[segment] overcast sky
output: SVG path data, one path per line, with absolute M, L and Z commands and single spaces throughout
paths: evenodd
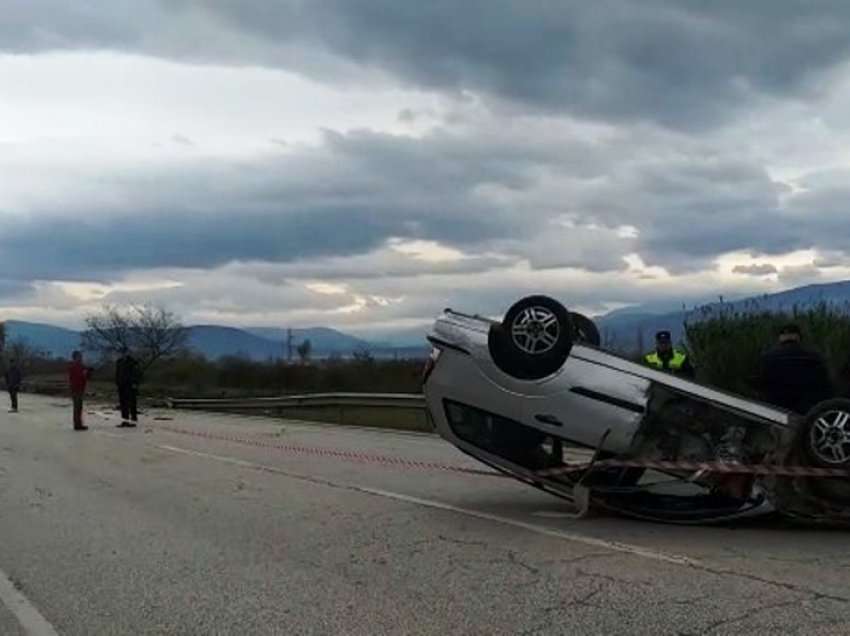
M 412 2 L 393 0 L 0 0 L 0 316 L 75 326 L 100 303 L 149 302 L 164 304 L 190 323 L 286 326 L 327 325 L 370 336 L 417 330 L 446 305 L 499 316 L 517 297 L 534 291 L 555 295 L 572 308 L 594 314 L 637 303 L 688 303 L 722 294 L 731 297 L 850 277 L 850 3 L 843 1 L 484 0 Z

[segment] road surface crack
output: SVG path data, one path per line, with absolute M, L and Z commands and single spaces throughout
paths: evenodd
M 485 548 L 489 547 L 487 543 L 482 541 L 469 541 L 458 539 L 448 537 L 444 535 L 437 535 L 437 540 L 457 545 L 466 546 L 472 546 Z
M 778 587 L 796 593 L 805 595 L 815 600 L 828 600 L 850 605 L 850 597 L 841 596 L 819 592 L 806 587 L 790 583 L 767 578 L 752 574 L 730 570 L 695 564 L 691 564 L 687 567 L 703 572 L 722 577 L 736 577 L 763 584 Z
M 578 598 L 566 599 L 556 605 L 545 607 L 542 610 L 546 616 L 545 620 L 539 624 L 520 633 L 521 635 L 528 636 L 535 634 L 543 634 L 550 633 L 550 629 L 556 622 L 558 613 L 581 607 L 591 608 L 595 610 L 602 610 L 606 609 L 601 605 L 590 602 L 603 591 L 603 586 L 595 587 Z
M 654 585 L 648 581 L 623 579 L 611 575 L 588 572 L 581 569 L 577 569 L 575 577 L 588 578 L 592 580 L 603 581 L 616 585 L 639 586 L 650 586 Z
M 574 557 L 548 560 L 541 562 L 541 565 L 568 565 L 588 560 L 591 560 L 621 556 L 621 553 L 608 551 L 606 552 L 594 552 Z
M 735 616 L 713 622 L 701 631 L 692 633 L 684 632 L 680 636 L 701 636 L 712 632 L 722 627 L 724 627 L 750 619 L 762 613 L 787 607 L 798 605 L 810 599 L 803 598 L 789 601 L 784 601 L 770 604 L 750 609 L 745 612 Z
M 536 568 L 518 559 L 516 553 L 513 551 L 508 551 L 508 559 L 511 563 L 519 566 L 523 568 L 529 572 L 535 575 L 539 575 L 539 569 Z

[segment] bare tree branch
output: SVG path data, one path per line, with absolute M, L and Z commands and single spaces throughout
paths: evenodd
M 26 339 L 19 338 L 12 341 L 5 350 L 6 358 L 10 360 L 16 360 L 19 366 L 24 369 L 30 368 L 34 360 L 39 356 L 39 352 L 33 347 L 29 343 Z
M 139 362 L 141 370 L 144 372 L 160 359 L 171 357 L 182 350 L 188 338 L 188 330 L 184 328 L 175 315 L 161 307 L 149 305 L 133 306 L 122 308 L 107 305 L 98 313 L 86 317 L 87 330 L 83 333 L 83 347 L 104 357 L 120 352 L 125 348 L 132 352 Z

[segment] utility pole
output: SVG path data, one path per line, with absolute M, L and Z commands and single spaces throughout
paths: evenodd
M 287 349 L 287 361 L 291 362 L 293 355 L 293 340 L 292 329 L 288 327 L 287 332 L 287 337 L 286 341 Z

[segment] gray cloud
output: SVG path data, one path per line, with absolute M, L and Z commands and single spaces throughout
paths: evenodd
M 821 268 L 828 268 L 846 266 L 850 265 L 850 255 L 839 252 L 827 252 L 814 260 L 813 262 L 816 267 Z
M 732 271 L 735 273 L 756 276 L 764 276 L 777 273 L 778 271 L 774 265 L 767 263 L 762 264 L 744 265 L 735 266 Z
M 755 137 L 776 135 L 789 115 L 774 100 L 820 100 L 831 70 L 848 59 L 850 5 L 662 1 L 534 3 L 516 1 L 455 3 L 344 2 L 149 0 L 81 3 L 35 0 L 6 7 L 0 26 L 0 51 L 118 50 L 198 63 L 263 65 L 299 71 L 337 84 L 375 81 L 442 92 L 444 111 L 419 102 L 399 111 L 393 124 L 418 131 L 443 123 L 420 138 L 363 131 L 327 131 L 315 147 L 263 135 L 267 147 L 253 159 L 202 158 L 201 148 L 170 165 L 147 162 L 87 167 L 84 161 L 53 180 L 54 165 L 25 165 L 13 147 L 0 158 L 0 169 L 11 185 L 4 195 L 22 206 L 0 211 L 0 297 L 25 297 L 35 279 L 114 281 L 135 270 L 179 269 L 186 286 L 149 293 L 185 311 L 221 311 L 252 316 L 288 305 L 355 325 L 363 316 L 331 312 L 361 296 L 378 320 L 402 321 L 430 315 L 446 303 L 498 314 L 518 295 L 536 290 L 561 296 L 568 304 L 603 309 L 606 301 L 637 302 L 674 295 L 684 301 L 702 297 L 711 281 L 672 290 L 655 270 L 624 277 L 625 257 L 636 252 L 647 265 L 696 276 L 725 251 L 746 251 L 763 260 L 798 249 L 816 249 L 821 256 L 810 265 L 780 269 L 768 263 L 734 268 L 741 275 L 723 294 L 765 289 L 765 275 L 778 273 L 779 284 L 790 285 L 820 276 L 820 268 L 850 263 L 846 228 L 850 197 L 847 172 L 820 172 L 794 179 L 800 192 L 779 181 L 772 160 L 809 137 L 799 134 L 766 149 Z M 390 237 L 436 241 L 462 251 L 465 257 L 438 262 L 413 258 L 391 249 Z M 300 285 L 311 278 L 345 284 L 344 294 L 316 294 Z M 70 311 L 79 300 L 55 291 L 41 303 Z M 406 301 L 384 306 L 367 298 L 406 296 Z M 113 292 L 115 302 L 133 298 L 131 292 Z M 175 133 L 172 143 L 186 145 L 193 140 Z M 753 133 L 754 112 L 767 123 Z M 174 124 L 200 141 L 201 133 Z
M 6 300 L 24 295 L 32 291 L 32 284 L 26 281 L 16 280 L 8 280 L 0 279 L 0 299 Z
M 231 64 L 262 64 L 299 70 L 315 75 L 367 73 L 373 68 L 391 74 L 404 84 L 451 92 L 476 91 L 528 107 L 606 119 L 648 119 L 685 130 L 725 122 L 760 96 L 807 96 L 821 89 L 821 74 L 846 58 L 850 47 L 850 6 L 843 2 L 781 3 L 763 1 L 698 3 L 669 0 L 530 3 L 524 0 L 470 0 L 460 8 L 454 2 L 406 3 L 378 0 L 364 4 L 338 0 L 324 2 L 195 0 L 85 3 L 34 0 L 5 7 L 0 36 L 3 50 L 18 52 L 64 49 L 104 48 L 146 53 L 174 59 Z
M 184 135 L 176 133 L 170 138 L 173 142 L 179 145 L 190 147 L 194 147 L 195 143 L 192 139 Z
M 779 280 L 785 284 L 794 285 L 806 282 L 808 283 L 819 277 L 821 273 L 818 267 L 813 263 L 796 266 L 787 266 L 782 268 L 779 272 Z
M 179 168 L 149 168 L 74 176 L 86 194 L 80 199 L 49 191 L 33 208 L 34 214 L 9 216 L 0 235 L 0 267 L 8 276 L 28 279 L 108 279 L 123 271 L 160 267 L 215 267 L 234 261 L 298 262 L 336 256 L 351 257 L 374 251 L 392 237 L 433 240 L 479 256 L 462 266 L 479 269 L 486 253 L 528 262 L 536 269 L 572 267 L 593 271 L 622 271 L 626 254 L 637 253 L 650 265 L 660 265 L 673 272 L 697 271 L 709 266 L 718 253 L 739 250 L 768 255 L 812 247 L 842 253 L 848 191 L 826 184 L 780 202 L 788 187 L 774 182 L 760 166 L 701 142 L 682 146 L 673 157 L 663 157 L 670 140 L 665 133 L 623 130 L 607 141 L 584 142 L 578 133 L 532 119 L 505 132 L 486 122 L 463 133 L 441 128 L 421 139 L 363 131 L 342 134 L 328 131 L 319 147 L 293 147 L 291 151 L 250 161 L 196 160 Z M 347 264 L 336 266 L 314 266 L 314 270 L 345 275 Z M 436 266 L 418 263 L 424 272 Z M 52 248 L 42 249 L 49 235 Z
M 403 123 L 410 124 L 414 123 L 417 118 L 417 114 L 413 110 L 409 108 L 405 108 L 398 113 L 398 121 Z
M 490 209 L 474 192 L 480 184 L 499 183 L 518 190 L 530 184 L 524 172 L 536 161 L 521 154 L 511 161 L 488 144 L 477 146 L 451 139 L 435 138 L 430 143 L 374 133 L 358 132 L 347 136 L 329 132 L 322 148 L 237 164 L 198 161 L 175 172 L 172 168 L 90 175 L 93 189 L 79 202 L 52 193 L 43 199 L 33 214 L 7 217 L 0 238 L 0 270 L 25 278 L 101 279 L 121 271 L 157 267 L 212 267 L 236 260 L 295 261 L 303 258 L 358 254 L 374 249 L 393 236 L 437 240 L 461 247 L 508 235 L 527 236 L 530 230 L 510 209 Z M 31 259 L 34 248 L 39 250 L 40 258 Z
M 24 53 L 69 49 L 73 50 L 110 48 L 120 50 L 141 50 L 144 46 L 144 31 L 155 28 L 164 15 L 158 2 L 154 0 L 117 0 L 99 3 L 87 2 L 67 3 L 56 0 L 33 0 L 21 3 L 13 1 L 2 4 L 3 19 L 0 23 L 0 45 L 5 52 Z
M 598 219 L 608 225 L 632 224 L 640 231 L 638 250 L 648 264 L 663 266 L 673 272 L 697 271 L 708 267 L 718 255 L 732 251 L 747 251 L 768 256 L 783 254 L 793 250 L 814 248 L 844 251 L 841 229 L 850 194 L 840 189 L 826 190 L 814 189 L 803 194 L 791 195 L 787 185 L 774 181 L 758 162 L 736 158 L 732 152 L 715 147 L 709 141 L 691 151 L 659 160 L 646 145 L 646 153 L 626 161 L 613 161 L 607 179 L 574 188 L 574 204 L 589 219 Z
M 296 264 L 262 264 L 262 277 L 254 266 L 232 265 L 209 271 L 162 272 L 167 278 L 183 281 L 184 287 L 135 292 L 117 291 L 108 294 L 103 300 L 114 303 L 150 301 L 167 305 L 191 322 L 217 321 L 238 324 L 300 325 L 323 324 L 383 331 L 395 329 L 385 326 L 431 319 L 445 306 L 499 316 L 523 294 L 544 293 L 557 297 L 568 306 L 591 314 L 605 312 L 609 298 L 616 297 L 622 302 L 642 303 L 670 299 L 670 290 L 637 286 L 631 279 L 603 274 L 567 274 L 551 271 L 535 271 L 513 266 L 487 271 L 402 275 L 361 279 L 354 273 L 349 279 L 337 281 L 342 289 L 334 294 L 311 291 L 305 281 L 290 277 L 303 275 Z M 695 304 L 720 293 L 732 298 L 745 292 L 765 291 L 765 287 L 754 282 L 751 286 L 679 288 L 676 292 L 676 303 Z M 39 303 L 65 307 L 75 302 L 57 290 L 48 290 L 39 297 Z M 362 311 L 340 312 L 340 308 L 353 305 L 363 301 L 369 306 Z

